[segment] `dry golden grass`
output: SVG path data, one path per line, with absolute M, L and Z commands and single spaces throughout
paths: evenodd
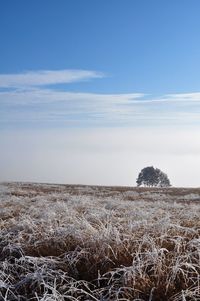
M 14 183 L 7 183 L 0 186 L 0 300 L 39 300 L 43 301 L 82 300 L 106 301 L 110 300 L 159 301 L 163 300 L 178 301 L 200 300 L 200 189 L 156 188 L 105 187 Z

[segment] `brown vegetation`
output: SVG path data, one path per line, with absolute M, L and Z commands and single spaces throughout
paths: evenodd
M 0 197 L 0 300 L 39 300 L 43 301 L 64 300 L 94 300 L 98 301 L 119 300 L 156 301 L 160 300 L 179 301 L 200 300 L 200 189 L 164 188 L 150 188 L 110 187 L 36 184 L 8 183 L 1 186 Z

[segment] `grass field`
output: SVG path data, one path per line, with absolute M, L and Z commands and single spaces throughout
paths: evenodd
M 177 301 L 200 300 L 200 189 L 166 188 L 146 188 L 110 187 L 35 184 L 21 183 L 4 183 L 0 187 L 0 300 L 41 300 L 46 301 L 83 300 L 105 301 L 109 300 L 166 301 Z

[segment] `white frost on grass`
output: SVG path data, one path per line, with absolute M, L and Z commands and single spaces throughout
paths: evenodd
M 191 198 L 195 201 L 199 191 L 180 190 L 119 188 L 37 184 L 18 184 L 8 184 L 9 195 L 3 192 L 4 200 L 0 205 L 0 225 L 1 229 L 0 244 L 0 280 L 2 284 L 2 289 L 9 288 L 10 292 L 7 299 L 17 300 L 10 293 L 24 294 L 24 299 L 61 301 L 68 300 L 94 300 L 98 301 L 123 300 L 148 300 L 152 297 L 156 300 L 182 300 L 177 296 L 182 291 L 186 296 L 188 291 L 195 296 L 192 287 L 199 284 L 200 270 L 199 264 L 200 258 L 199 230 L 200 202 L 191 202 Z M 0 299 L 6 300 L 6 290 L 1 290 Z M 183 197 L 190 195 L 189 202 Z M 30 283 L 32 291 L 28 291 Z
M 0 198 L 6 194 L 10 193 L 9 192 L 9 190 L 7 186 L 5 185 L 7 184 L 0 183 Z
M 200 194 L 192 193 L 188 194 L 187 194 L 182 197 L 182 199 L 189 201 L 198 200 L 200 200 Z

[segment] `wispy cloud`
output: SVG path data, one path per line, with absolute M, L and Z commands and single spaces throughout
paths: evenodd
M 200 124 L 200 92 L 193 93 L 171 94 L 167 94 L 155 97 L 151 95 L 147 95 L 140 93 L 118 94 L 109 94 L 74 92 L 70 92 L 48 87 L 46 85 L 62 83 L 69 83 L 75 81 L 79 81 L 103 76 L 103 74 L 94 71 L 72 70 L 63 70 L 59 71 L 45 71 L 31 72 L 19 74 L 0 75 L 0 87 L 5 89 L 0 90 L 0 127 L 16 126 L 20 125 L 27 126 L 43 125 L 48 126 L 82 126 L 87 125 L 96 127 L 109 125 L 116 126 L 128 126 L 171 125 Z
M 76 125 L 80 126 L 89 125 L 98 126 L 113 125 L 115 126 L 124 125 L 128 126 L 137 125 L 149 126 L 147 125 L 188 124 L 199 123 L 200 117 L 200 101 L 194 101 L 194 96 L 186 98 L 181 102 L 181 97 L 163 96 L 160 98 L 146 98 L 144 94 L 135 93 L 129 94 L 112 94 L 80 93 L 60 91 L 49 89 L 34 89 L 25 91 L 27 90 L 0 92 L 0 124 L 9 125 L 32 124 L 40 125 L 38 124 L 67 125 Z
M 61 124 L 82 125 L 86 124 L 95 125 L 108 124 L 123 123 L 125 118 L 130 119 L 130 112 L 137 111 L 132 107 L 130 109 L 128 105 L 132 102 L 137 101 L 145 95 L 137 93 L 129 94 L 108 94 L 86 93 L 80 93 L 59 91 L 51 89 L 32 89 L 25 91 L 24 90 L 14 91 L 0 92 L 0 105 L 1 103 L 0 114 L 1 115 L 0 124 L 4 123 L 17 124 L 30 122 L 53 123 Z
M 104 76 L 103 73 L 98 72 L 94 71 L 84 70 L 58 70 L 54 71 L 47 70 L 43 71 L 35 71 L 16 74 L 0 74 L 0 87 L 3 88 L 17 88 L 24 87 L 41 86 L 48 85 L 65 83 L 69 83 L 88 80 L 96 78 L 100 78 Z
M 200 92 L 195 92 L 191 93 L 180 93 L 172 94 L 168 94 L 164 97 L 166 100 L 175 101 L 179 101 L 183 102 L 184 101 L 189 102 L 196 101 L 200 102 Z

